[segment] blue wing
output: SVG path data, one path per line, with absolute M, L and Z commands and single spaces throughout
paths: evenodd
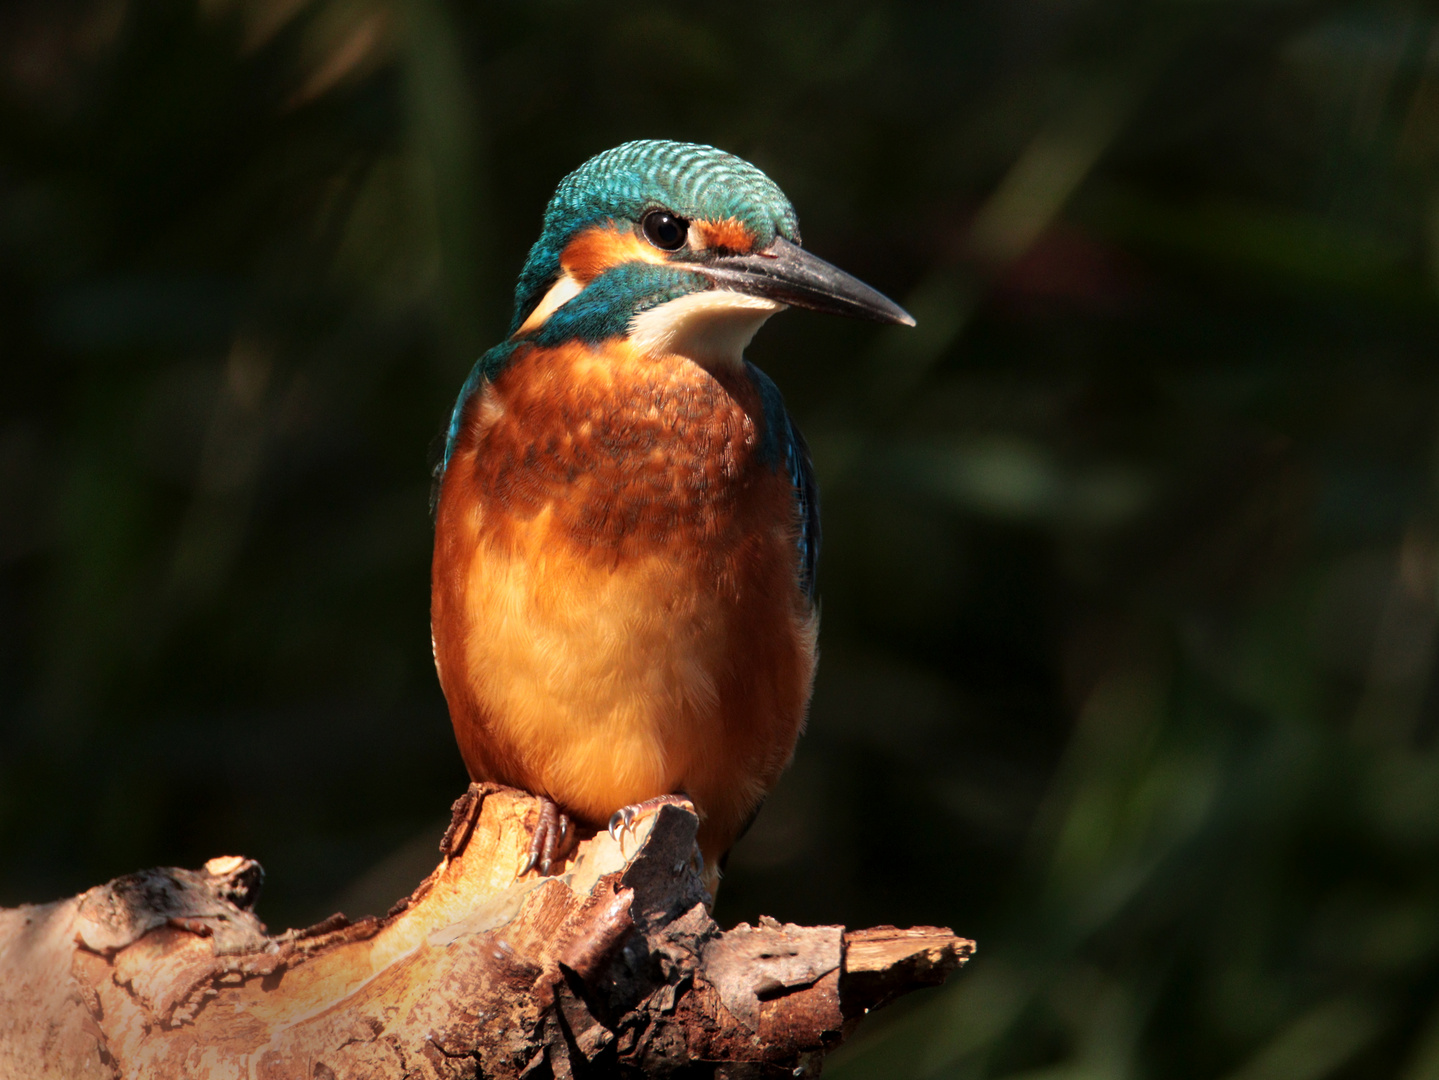
M 789 439 L 786 450 L 786 464 L 791 480 L 795 487 L 799 504 L 801 531 L 799 540 L 801 553 L 801 585 L 811 603 L 815 602 L 817 566 L 821 537 L 818 490 L 808 447 L 799 429 L 789 422 Z
M 436 511 L 445 471 L 458 441 L 465 408 L 471 398 L 489 382 L 493 380 L 509 361 L 517 346 L 514 341 L 508 341 L 489 350 L 474 364 L 461 389 L 451 412 L 447 426 L 437 440 L 439 450 L 432 449 L 430 509 L 432 518 Z
M 765 416 L 766 429 L 763 453 L 773 466 L 784 468 L 794 488 L 798 506 L 800 586 L 812 604 L 815 600 L 817 566 L 821 537 L 818 491 L 808 446 L 789 415 L 780 392 L 772 380 L 752 364 L 746 364 L 751 377 L 760 392 Z
M 435 470 L 437 477 L 442 475 L 458 440 L 464 409 L 471 397 L 487 383 L 494 379 L 510 360 L 518 344 L 514 341 L 506 341 L 484 353 L 474 365 L 462 386 L 452 410 L 446 430 L 443 457 Z

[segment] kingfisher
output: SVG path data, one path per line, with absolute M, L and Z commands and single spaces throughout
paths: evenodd
M 745 160 L 707 145 L 643 139 L 592 157 L 558 185 L 518 281 L 509 336 L 475 363 L 451 412 L 436 488 L 431 620 L 435 662 L 462 757 L 472 778 L 520 787 L 542 798 L 542 809 L 522 873 L 549 874 L 578 824 L 621 834 L 668 802 L 691 804 L 700 819 L 696 845 L 712 892 L 722 860 L 790 761 L 805 720 L 816 663 L 816 566 L 821 530 L 810 454 L 774 383 L 743 356 L 760 325 L 788 305 L 911 327 L 915 320 L 882 294 L 803 249 L 795 210 L 777 184 Z

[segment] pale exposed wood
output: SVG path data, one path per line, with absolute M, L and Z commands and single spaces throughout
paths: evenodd
M 800 927 L 767 920 L 721 932 L 710 917 L 693 860 L 696 818 L 683 808 L 665 807 L 620 844 L 604 833 L 583 836 L 558 876 L 516 878 L 540 805 L 529 795 L 491 785 L 475 785 L 457 802 L 438 868 L 383 919 L 334 917 L 308 929 L 269 936 L 251 911 L 263 876 L 257 863 L 236 856 L 211 860 L 201 871 L 162 869 L 130 875 L 63 902 L 0 911 L 0 1075 L 9 1078 L 262 1078 L 270 1080 L 346 1080 L 361 1077 L 560 1077 L 602 1075 L 665 1076 L 684 1068 L 738 1077 L 811 1074 L 866 1012 L 910 988 L 938 984 L 973 952 L 973 944 L 943 929 Z

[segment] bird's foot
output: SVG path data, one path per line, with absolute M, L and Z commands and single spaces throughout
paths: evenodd
M 542 875 L 548 876 L 553 866 L 564 857 L 574 838 L 574 833 L 570 819 L 550 798 L 540 796 L 541 808 L 539 820 L 534 830 L 526 857 L 516 876 L 522 877 L 537 867 Z
M 680 806 L 692 813 L 697 813 L 694 803 L 686 795 L 672 794 L 654 797 L 639 803 L 623 807 L 612 815 L 608 827 L 609 834 L 620 844 L 623 854 L 625 837 L 632 834 L 640 822 L 658 813 L 661 808 L 670 805 Z

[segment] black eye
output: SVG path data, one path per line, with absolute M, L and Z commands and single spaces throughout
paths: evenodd
M 664 210 L 653 210 L 645 215 L 642 222 L 642 230 L 645 237 L 650 243 L 663 250 L 674 251 L 682 247 L 686 241 L 688 232 L 688 221 Z

